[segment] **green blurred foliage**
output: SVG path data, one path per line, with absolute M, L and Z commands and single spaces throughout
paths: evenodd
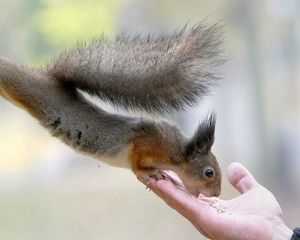
M 79 41 L 92 39 L 91 38 L 96 35 L 105 34 L 111 35 L 115 33 L 115 27 L 114 19 L 116 19 L 117 10 L 120 5 L 120 0 L 112 0 L 108 1 L 102 0 L 85 0 L 69 1 L 67 0 L 63 1 L 57 0 L 51 1 L 49 0 L 44 2 L 44 7 L 34 15 L 34 19 L 38 30 L 44 35 L 48 42 L 54 46 L 71 46 Z

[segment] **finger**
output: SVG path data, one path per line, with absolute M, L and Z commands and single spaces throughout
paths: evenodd
M 185 191 L 176 187 L 173 183 L 167 180 L 156 180 L 150 178 L 147 182 L 141 181 L 148 186 L 154 193 L 164 200 L 167 204 L 178 212 L 183 216 L 189 220 L 203 235 L 210 239 L 212 238 L 211 232 L 213 228 L 212 226 L 215 226 L 220 216 L 217 212 L 215 208 L 211 207 L 211 203 L 216 200 L 221 201 L 220 199 L 214 198 L 204 197 L 208 200 L 203 202 L 203 196 L 198 199 L 191 195 Z M 138 178 L 140 181 L 142 180 Z
M 164 180 L 155 181 L 154 179 L 150 179 L 148 183 L 149 188 L 160 197 L 171 207 L 177 211 L 191 222 L 202 234 L 208 238 L 210 238 L 210 236 L 206 230 L 206 225 L 209 225 L 208 220 L 210 214 L 215 214 L 211 208 L 207 203 L 201 201 L 192 196 L 188 193 L 178 188 L 171 182 Z
M 193 201 L 193 197 L 188 193 L 178 188 L 172 183 L 166 180 L 162 180 L 156 181 L 154 179 L 150 179 L 148 183 L 149 188 L 162 198 L 169 204 L 178 206 L 185 205 L 188 201 Z
M 227 175 L 229 181 L 240 193 L 244 193 L 254 188 L 255 187 L 260 186 L 252 175 L 242 164 L 236 162 L 232 162 L 228 168 Z
M 198 199 L 186 192 L 178 188 L 171 182 L 164 180 L 155 181 L 152 178 L 149 182 L 150 189 L 163 199 L 169 205 L 173 208 L 180 212 L 184 216 L 189 218 L 197 216 L 197 218 L 206 219 L 206 214 L 214 213 L 213 209 L 209 205 L 209 203 L 202 201 Z

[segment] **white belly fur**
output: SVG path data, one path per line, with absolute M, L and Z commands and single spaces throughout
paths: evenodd
M 119 152 L 111 156 L 104 156 L 98 157 L 99 160 L 108 164 L 115 167 L 126 168 L 131 169 L 132 164 L 131 163 L 130 158 L 130 154 L 132 147 L 132 145 L 130 144 L 125 147 Z

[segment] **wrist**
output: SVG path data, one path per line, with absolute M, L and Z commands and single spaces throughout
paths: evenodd
M 272 240 L 290 240 L 293 234 L 292 230 L 285 225 L 283 224 L 282 224 L 275 229 L 274 230 L 274 234 Z

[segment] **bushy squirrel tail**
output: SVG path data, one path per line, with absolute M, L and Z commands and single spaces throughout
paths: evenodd
M 139 34 L 130 36 L 126 35 L 120 35 L 114 40 L 103 38 L 94 41 L 89 45 L 79 46 L 72 50 L 63 53 L 46 68 L 47 74 L 59 81 L 63 81 L 92 95 L 96 95 L 101 99 L 119 107 L 127 109 L 135 109 L 161 113 L 181 110 L 198 102 L 200 98 L 208 94 L 219 78 L 218 73 L 218 68 L 223 62 L 221 46 L 222 42 L 222 27 L 219 23 L 208 27 L 205 23 L 200 23 L 189 29 L 185 27 L 179 31 L 172 34 L 155 37 L 149 35 L 145 36 Z

